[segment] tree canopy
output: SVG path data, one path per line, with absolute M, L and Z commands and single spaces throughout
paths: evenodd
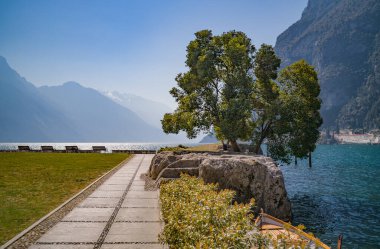
M 243 32 L 233 31 L 214 36 L 210 30 L 203 30 L 195 33 L 195 39 L 191 41 L 187 47 L 187 55 L 186 64 L 189 69 L 187 72 L 178 74 L 176 78 L 177 86 L 169 91 L 179 105 L 173 113 L 166 113 L 162 121 L 163 130 L 167 133 L 177 133 L 182 130 L 186 132 L 189 138 L 194 138 L 201 132 L 207 132 L 213 129 L 217 138 L 222 141 L 228 141 L 235 151 L 239 151 L 238 140 L 253 142 L 256 154 L 260 151 L 260 146 L 264 141 L 268 141 L 268 148 L 274 158 L 288 161 L 291 154 L 300 157 L 304 157 L 314 149 L 319 133 L 318 129 L 322 122 L 319 112 L 321 102 L 318 96 L 320 90 L 316 73 L 313 68 L 304 61 L 297 62 L 285 68 L 278 74 L 281 61 L 276 55 L 272 46 L 264 44 L 257 51 L 249 38 Z

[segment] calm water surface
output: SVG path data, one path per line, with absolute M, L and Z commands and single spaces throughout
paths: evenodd
M 380 145 L 319 145 L 313 156 L 313 165 L 310 169 L 306 161 L 298 162 L 298 165 L 281 166 L 285 179 L 286 186 L 292 205 L 294 224 L 302 223 L 312 232 L 323 241 L 335 248 L 338 235 L 343 233 L 343 248 L 380 248 Z

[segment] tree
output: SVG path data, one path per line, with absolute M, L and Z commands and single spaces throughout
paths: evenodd
M 254 83 L 253 103 L 254 109 L 253 108 L 256 126 L 252 136 L 252 141 L 254 145 L 254 152 L 258 155 L 260 152 L 260 147 L 263 142 L 273 131 L 273 127 L 277 119 L 281 105 L 279 101 L 279 87 L 274 81 L 277 77 L 277 71 L 280 65 L 281 61 L 275 54 L 273 47 L 269 45 L 263 44 L 256 55 L 254 72 L 255 72 L 256 79 Z
M 187 57 L 186 64 L 189 69 L 186 73 L 180 74 L 176 77 L 178 87 L 172 88 L 170 92 L 178 104 L 178 108 L 172 113 L 165 114 L 162 121 L 163 129 L 166 133 L 177 133 L 182 130 L 186 132 L 189 138 L 194 138 L 202 131 L 208 131 L 213 128 L 218 138 L 228 140 L 235 151 L 239 151 L 237 140 L 249 140 L 255 124 L 252 119 L 252 103 L 251 99 L 253 88 L 253 68 L 255 47 L 251 44 L 251 40 L 242 32 L 232 31 L 224 33 L 219 36 L 213 36 L 210 30 L 202 30 L 195 34 L 196 38 L 187 45 Z
M 274 127 L 274 131 L 268 139 L 268 148 L 272 156 L 285 162 L 289 162 L 292 155 L 299 158 L 304 158 L 309 156 L 309 164 L 311 167 L 311 153 L 316 149 L 316 143 L 319 138 L 319 128 L 323 122 L 319 111 L 321 106 L 321 101 L 319 97 L 320 89 L 316 72 L 313 67 L 307 64 L 303 59 L 285 68 L 281 71 L 277 80 L 280 88 L 280 92 L 279 97 L 281 105 L 279 111 L 281 115 L 279 124 Z
M 274 159 L 289 162 L 292 155 L 301 158 L 311 155 L 319 135 L 318 129 L 322 122 L 319 112 L 321 102 L 318 97 L 320 90 L 316 72 L 312 67 L 302 60 L 291 65 L 282 70 L 279 76 L 277 72 L 281 62 L 270 45 L 263 44 L 257 52 L 249 39 L 244 33 L 235 31 L 226 32 L 219 36 L 213 36 L 210 30 L 202 30 L 195 34 L 196 38 L 187 45 L 187 57 L 186 64 L 189 69 L 186 73 L 180 74 L 176 77 L 177 87 L 172 88 L 170 92 L 178 104 L 177 109 L 172 113 L 165 114 L 162 123 L 164 132 L 171 133 L 186 132 L 189 138 L 194 138 L 201 132 L 208 132 L 213 129 L 217 138 L 222 141 L 226 140 L 230 142 L 234 151 L 239 151 L 237 140 L 252 141 L 256 153 L 259 154 L 262 143 L 267 140 L 269 152 Z

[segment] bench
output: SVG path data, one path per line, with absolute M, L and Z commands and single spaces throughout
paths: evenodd
M 107 151 L 107 150 L 105 146 L 92 146 L 93 151 L 96 152 L 101 153 L 99 152 L 105 151 L 103 152 Z
M 29 146 L 18 146 L 18 150 L 22 152 L 30 152 L 31 150 Z
M 77 153 L 79 152 L 79 150 L 77 146 L 65 146 L 66 150 L 66 152 Z
M 41 146 L 42 153 L 43 152 L 54 152 L 55 151 L 53 147 L 54 146 Z

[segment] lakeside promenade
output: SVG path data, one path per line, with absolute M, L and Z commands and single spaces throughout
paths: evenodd
M 160 218 L 159 197 L 159 191 L 144 191 L 145 180 L 140 179 L 140 175 L 147 172 L 151 161 L 154 155 L 152 154 L 145 155 L 136 155 L 126 163 L 106 181 L 101 185 L 89 196 L 85 199 L 66 216 L 39 239 L 30 249 L 91 249 L 95 248 L 110 249 L 117 249 L 122 248 L 131 249 L 144 248 L 151 249 L 166 248 L 158 242 L 158 235 L 161 231 L 163 227 L 163 223 Z

